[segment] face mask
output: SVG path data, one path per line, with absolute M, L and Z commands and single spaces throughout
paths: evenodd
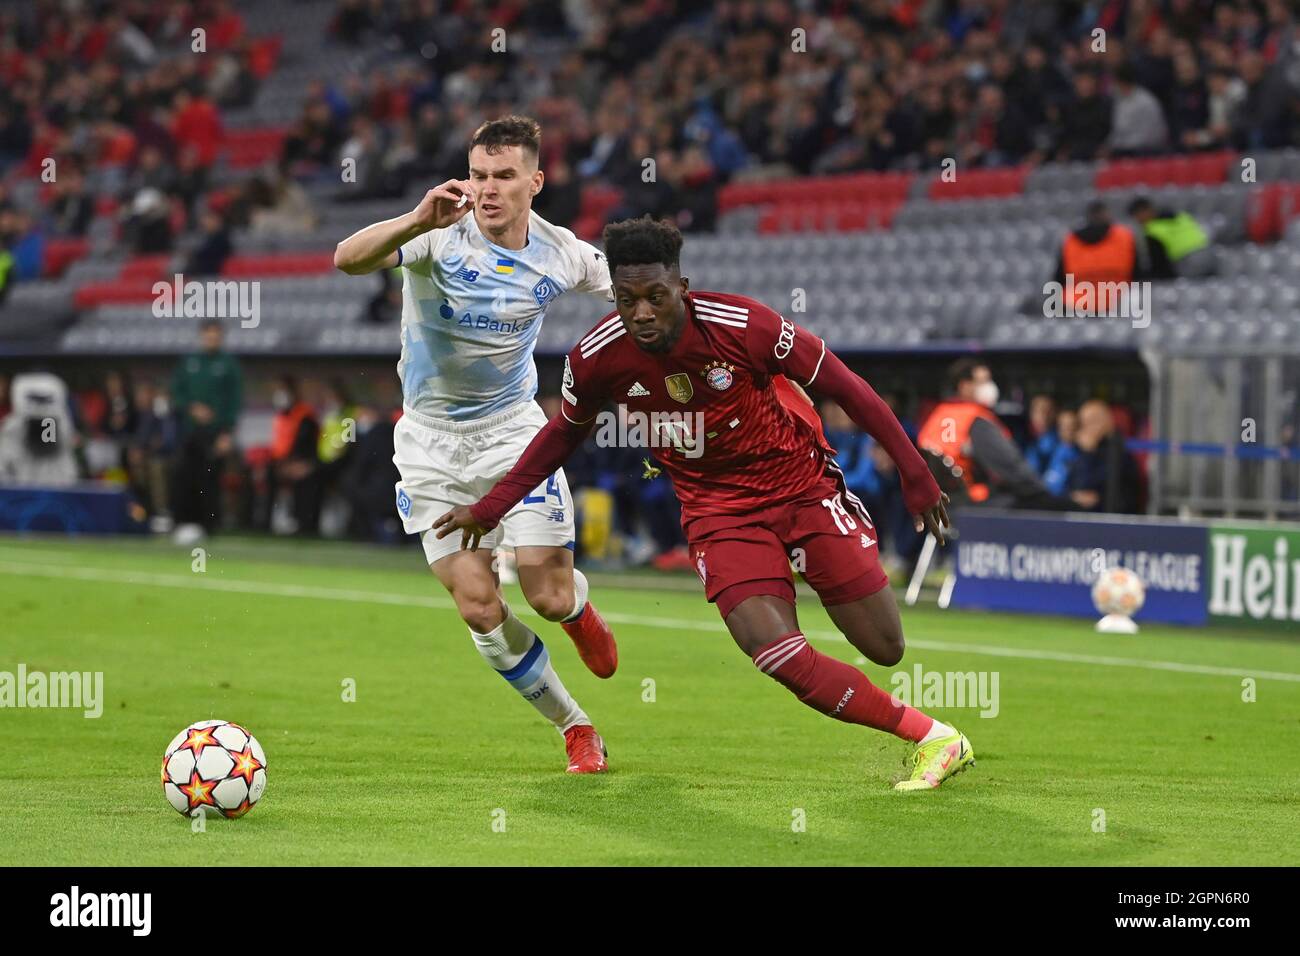
M 977 402 L 987 407 L 992 408 L 996 405 L 1000 394 L 998 387 L 995 382 L 991 381 L 976 383 L 974 397 Z
M 272 400 L 273 407 L 278 411 L 285 411 L 290 407 L 291 403 L 290 395 L 285 391 L 279 390 L 273 393 Z

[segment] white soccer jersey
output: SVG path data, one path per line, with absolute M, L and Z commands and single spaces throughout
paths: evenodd
M 504 249 L 485 238 L 472 212 L 450 227 L 422 234 L 399 248 L 399 258 L 404 270 L 401 356 L 398 366 L 406 406 L 433 418 L 466 421 L 492 416 L 534 397 L 538 386 L 533 350 L 547 306 L 561 294 L 574 289 L 614 299 L 605 256 L 566 228 L 555 226 L 531 211 L 526 247 L 519 250 Z

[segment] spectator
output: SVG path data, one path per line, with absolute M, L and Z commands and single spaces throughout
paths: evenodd
M 1202 129 L 1190 131 L 1184 134 L 1184 145 L 1190 148 L 1210 149 L 1223 147 L 1230 142 L 1242 104 L 1246 97 L 1247 91 L 1245 83 L 1229 69 L 1216 67 L 1207 75 L 1208 98 L 1206 124 Z
M 1128 210 L 1129 214 L 1139 225 L 1141 239 L 1148 251 L 1149 267 L 1147 271 L 1152 278 L 1203 277 L 1215 273 L 1215 258 L 1207 234 L 1190 212 L 1159 209 L 1146 197 L 1138 197 L 1131 203 Z
M 546 168 L 543 188 L 534 200 L 533 209 L 547 221 L 559 226 L 570 227 L 579 214 L 581 206 L 581 186 L 574 178 L 570 167 L 564 157 L 559 157 Z
M 3 234 L 0 234 L 0 305 L 3 305 L 15 280 L 14 271 L 15 261 L 13 255 L 9 249 Z M 4 214 L 0 214 L 1 219 Z
M 393 436 L 395 420 L 401 411 L 382 412 L 367 404 L 356 408 L 356 445 L 339 478 L 339 492 L 350 508 L 350 528 L 353 534 L 364 539 L 386 542 L 392 542 L 402 539 L 402 527 L 393 504 L 394 487 L 400 479 L 400 474 L 393 462 Z
M 1153 154 L 1164 148 L 1167 140 L 1167 127 L 1160 103 L 1150 91 L 1137 84 L 1136 70 L 1131 63 L 1123 63 L 1115 75 L 1116 95 L 1113 102 L 1113 113 L 1109 145 L 1111 155 L 1118 157 Z
M 49 221 L 53 233 L 64 236 L 84 236 L 95 213 L 94 198 L 87 189 L 84 173 L 77 165 L 66 164 L 62 174 L 53 185 L 53 196 L 49 208 Z
M 367 305 L 361 320 L 371 324 L 387 324 L 395 322 L 400 319 L 403 302 L 402 293 L 402 279 L 399 274 L 400 269 L 383 269 L 376 272 L 379 279 L 379 287 Z
M 1112 129 L 1112 107 L 1108 99 L 1101 93 L 1098 76 L 1093 70 L 1085 69 L 1077 73 L 1074 80 L 1074 99 L 1062 112 L 1060 144 L 1056 158 L 1064 160 L 1084 161 L 1098 158 L 1106 145 Z
M 218 213 L 207 209 L 201 217 L 203 231 L 201 239 L 188 258 L 182 271 L 188 276 L 219 276 L 227 260 L 233 250 L 233 244 L 224 217 Z
M 1199 148 L 1198 133 L 1206 127 L 1209 115 L 1209 92 L 1200 67 L 1193 53 L 1187 49 L 1174 57 L 1174 84 L 1171 95 L 1170 124 L 1172 137 L 1182 148 L 1193 149 Z
M 43 231 L 28 213 L 20 209 L 12 209 L 7 211 L 0 211 L 0 250 L 7 250 L 10 257 L 11 281 L 26 281 L 39 278 L 43 270 L 46 241 Z M 4 263 L 0 260 L 0 272 L 6 271 Z M 5 282 L 4 278 L 0 276 L 0 283 Z
M 1057 442 L 1041 473 L 1044 484 L 1053 496 L 1066 496 L 1068 478 L 1070 466 L 1078 455 L 1078 448 L 1075 442 L 1078 426 L 1078 414 L 1071 410 L 1062 410 L 1057 414 L 1055 426 Z
M 1139 475 L 1136 461 L 1124 447 L 1123 437 L 1116 430 L 1113 413 L 1107 404 L 1099 400 L 1090 400 L 1079 407 L 1077 441 L 1078 455 L 1070 465 L 1066 485 L 1071 500 L 1083 510 L 1130 514 L 1138 513 Z
M 297 124 L 285 139 L 282 156 L 282 160 L 294 176 L 315 176 L 334 163 L 335 154 L 342 142 L 342 137 L 328 104 L 321 98 L 309 102 Z
M 222 137 L 222 126 L 218 110 L 211 101 L 203 97 L 196 97 L 183 87 L 177 91 L 172 103 L 173 111 L 171 132 L 180 151 L 190 147 L 195 151 L 198 164 L 205 168 L 213 166 Z
M 132 394 L 136 427 L 127 444 L 127 467 L 133 494 L 154 520 L 154 530 L 169 531 L 172 523 L 168 491 L 168 464 L 176 449 L 176 428 L 166 395 L 147 381 L 138 381 Z
M 209 319 L 202 324 L 200 334 L 201 350 L 183 359 L 173 375 L 171 390 L 172 406 L 178 421 L 178 450 L 173 472 L 170 498 L 175 512 L 177 542 L 186 545 L 196 542 L 216 530 L 221 520 L 220 479 L 226 460 L 233 450 L 233 432 L 242 403 L 242 373 L 237 359 L 223 349 L 224 331 L 219 320 Z
M 1045 394 L 1036 394 L 1030 399 L 1028 413 L 1028 430 L 1029 444 L 1024 450 L 1025 457 L 1032 468 L 1040 475 L 1044 473 L 1059 443 L 1056 424 L 1058 413 L 1056 401 L 1050 396 Z
M 1251 50 L 1241 56 L 1239 70 L 1246 93 L 1233 119 L 1233 143 L 1237 148 L 1249 150 L 1275 148 L 1287 145 L 1287 110 L 1293 106 L 1296 95 L 1280 69 L 1275 66 L 1270 68 L 1258 52 Z
M 138 191 L 124 210 L 123 233 L 129 247 L 137 254 L 153 254 L 171 251 L 173 240 L 170 203 L 167 196 L 157 188 L 145 187 Z

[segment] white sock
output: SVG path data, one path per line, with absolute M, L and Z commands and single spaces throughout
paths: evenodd
M 924 736 L 920 742 L 922 745 L 943 737 L 951 736 L 956 733 L 955 729 L 935 719 L 934 719 L 932 727 L 928 733 Z
M 562 619 L 562 623 L 568 623 L 580 617 L 586 607 L 589 591 L 589 583 L 581 571 L 575 568 L 573 572 L 575 591 L 575 601 L 573 613 Z
M 591 722 L 558 678 L 544 644 L 536 634 L 514 615 L 509 606 L 505 605 L 505 621 L 486 635 L 470 631 L 478 651 L 493 668 L 562 733 L 573 726 Z

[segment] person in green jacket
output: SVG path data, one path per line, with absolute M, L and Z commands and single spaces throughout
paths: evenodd
M 1158 209 L 1147 197 L 1138 197 L 1129 206 L 1129 214 L 1137 223 L 1148 250 L 1150 263 L 1148 271 L 1153 278 L 1200 277 L 1212 274 L 1215 270 L 1215 259 L 1208 235 L 1195 218 L 1189 212 Z
M 177 418 L 179 441 L 177 459 L 173 470 L 172 497 L 177 539 L 183 543 L 191 543 L 214 531 L 220 522 L 220 479 L 225 460 L 234 449 L 233 434 L 242 404 L 243 379 L 238 360 L 223 349 L 224 333 L 220 320 L 208 320 L 202 324 L 200 334 L 201 350 L 183 358 L 173 376 L 171 387 L 172 406 Z

